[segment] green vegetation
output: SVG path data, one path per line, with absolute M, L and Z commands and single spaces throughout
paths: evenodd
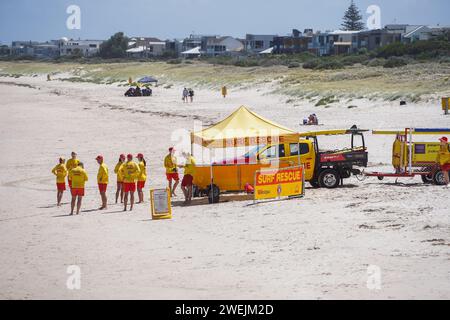
M 342 26 L 343 30 L 352 31 L 356 31 L 363 30 L 364 28 L 364 24 L 362 20 L 362 16 L 358 8 L 355 4 L 353 0 L 351 2 L 351 3 L 344 16 Z
M 110 39 L 101 44 L 99 53 L 100 57 L 107 59 L 114 58 L 122 58 L 126 57 L 126 51 L 128 47 L 129 39 L 125 36 L 123 32 L 119 32 L 110 37 Z

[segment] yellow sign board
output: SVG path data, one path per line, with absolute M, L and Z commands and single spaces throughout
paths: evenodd
M 447 111 L 447 112 L 450 111 L 450 97 L 443 97 L 442 100 L 442 110 Z
M 254 192 L 255 200 L 261 200 L 274 199 L 284 197 L 291 197 L 304 195 L 304 170 L 303 166 L 296 166 L 298 167 L 281 168 L 260 170 L 255 173 L 255 188 Z
M 151 208 L 152 220 L 172 219 L 171 200 L 171 196 L 170 191 L 167 187 L 166 189 L 154 189 L 150 191 Z

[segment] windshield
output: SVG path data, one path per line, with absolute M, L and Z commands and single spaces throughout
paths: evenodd
M 257 153 L 266 146 L 264 145 L 260 145 L 255 147 L 244 155 L 244 158 L 256 158 Z

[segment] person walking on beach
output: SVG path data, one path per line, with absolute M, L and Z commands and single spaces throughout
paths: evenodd
M 223 86 L 221 90 L 221 91 L 223 98 L 226 98 L 227 94 L 227 87 L 225 86 Z
M 166 169 L 166 177 L 168 181 L 171 194 L 174 198 L 176 196 L 175 191 L 179 183 L 179 176 L 177 166 L 177 159 L 175 156 L 175 149 L 176 148 L 173 147 L 169 148 L 169 154 L 165 157 L 164 162 L 164 166 Z M 172 185 L 173 181 L 175 181 L 175 183 L 172 188 Z
M 138 204 L 140 204 L 144 202 L 144 198 L 143 189 L 144 189 L 147 177 L 146 160 L 144 159 L 144 155 L 140 152 L 137 156 L 139 163 L 140 175 L 139 173 L 137 184 L 138 196 L 139 200 Z
M 124 154 L 121 154 L 119 158 L 118 162 L 115 167 L 114 171 L 117 176 L 117 187 L 115 201 L 116 205 L 118 203 L 119 195 L 120 197 L 121 203 L 123 203 L 124 194 L 123 189 L 123 177 L 121 169 L 121 167 L 125 161 L 125 159 L 126 159 Z
M 188 101 L 188 97 L 189 93 L 187 89 L 188 88 L 184 88 L 183 92 L 182 93 L 182 98 L 183 102 L 187 103 Z
M 190 88 L 188 91 L 189 98 L 191 103 L 193 103 L 194 97 L 194 90 Z
M 184 174 L 183 179 L 181 185 L 181 187 L 185 197 L 185 204 L 187 204 L 191 203 L 193 194 L 193 184 L 194 176 L 196 168 L 196 163 L 194 157 L 188 152 L 183 152 L 183 156 L 185 157 L 185 161 L 186 161 L 184 166 L 179 166 L 184 168 Z
M 79 215 L 82 203 L 82 199 L 85 194 L 85 184 L 88 180 L 88 176 L 86 170 L 85 172 L 83 163 L 79 162 L 76 167 L 69 172 L 69 177 L 72 184 L 71 193 L 72 197 L 71 204 L 71 211 L 70 215 L 74 215 L 73 214 L 76 202 L 77 209 L 76 214 Z
M 61 206 L 61 202 L 64 191 L 66 190 L 65 179 L 68 174 L 68 172 L 65 163 L 65 159 L 63 158 L 59 158 L 59 164 L 55 166 L 52 170 L 52 173 L 56 176 L 57 194 L 57 207 Z
M 443 173 L 444 177 L 445 185 L 447 185 L 448 187 L 449 182 L 450 160 L 450 153 L 448 139 L 447 137 L 443 137 L 439 139 L 440 143 L 440 151 L 439 151 L 437 160 Z
M 102 204 L 99 210 L 102 210 L 107 209 L 107 198 L 106 194 L 107 188 L 109 181 L 109 170 L 107 166 L 104 162 L 104 159 L 102 155 L 96 156 L 96 160 L 99 165 L 98 173 L 97 174 L 97 178 L 98 186 L 101 197 Z
M 140 173 L 138 164 L 133 161 L 133 155 L 128 153 L 127 157 L 127 161 L 121 167 L 124 183 L 123 187 L 124 191 L 124 210 L 122 211 L 127 211 L 128 198 L 130 200 L 130 211 L 134 210 L 133 209 L 134 203 L 134 194 L 136 191 L 136 181 Z
M 71 170 L 77 167 L 80 162 L 77 158 L 77 154 L 76 152 L 72 152 L 71 155 L 71 159 L 68 160 L 66 164 L 67 171 L 70 173 Z M 72 188 L 71 179 L 69 174 L 68 176 L 68 182 L 69 188 Z

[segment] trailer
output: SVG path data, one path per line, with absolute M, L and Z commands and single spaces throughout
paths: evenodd
M 403 131 L 389 131 L 375 130 L 371 132 L 375 135 L 395 135 L 395 138 L 392 149 L 392 164 L 395 170 L 394 172 L 363 172 L 366 177 L 376 177 L 381 181 L 387 178 L 412 178 L 418 176 L 422 179 L 423 183 L 428 184 L 432 183 L 438 185 L 444 185 L 444 179 L 443 174 L 437 162 L 437 158 L 440 146 L 439 142 L 415 142 L 414 137 L 420 135 L 435 135 L 450 134 L 450 128 L 444 128 L 431 129 L 425 128 L 407 128 Z

